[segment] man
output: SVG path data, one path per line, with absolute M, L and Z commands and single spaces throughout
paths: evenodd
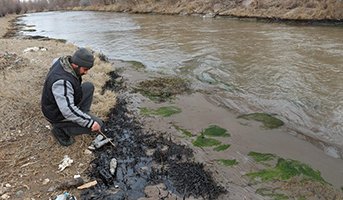
M 59 143 L 64 146 L 68 146 L 74 143 L 74 136 L 82 134 L 88 134 L 99 131 L 103 123 L 101 119 L 89 113 L 93 97 L 94 85 L 89 82 L 82 83 L 82 79 L 81 76 L 87 74 L 88 70 L 92 68 L 94 63 L 94 57 L 92 53 L 85 48 L 80 48 L 71 56 L 65 56 L 61 57 L 55 62 L 54 62 L 47 75 L 44 85 L 41 101 L 41 108 L 43 113 L 46 118 L 52 125 L 52 133 Z

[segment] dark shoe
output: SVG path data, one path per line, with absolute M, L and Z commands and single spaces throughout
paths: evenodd
M 66 134 L 63 130 L 64 129 L 54 127 L 52 130 L 52 132 L 54 136 L 57 140 L 62 146 L 69 146 L 75 142 L 74 138 Z

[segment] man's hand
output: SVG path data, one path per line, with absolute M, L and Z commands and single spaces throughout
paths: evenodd
M 101 128 L 102 127 L 98 124 L 99 123 L 95 121 L 91 128 L 92 133 L 93 132 L 96 132 L 100 130 Z

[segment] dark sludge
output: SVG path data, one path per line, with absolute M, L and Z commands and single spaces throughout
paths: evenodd
M 210 199 L 215 199 L 221 194 L 225 192 L 224 188 L 217 185 L 212 178 L 210 173 L 205 171 L 203 165 L 192 161 L 193 155 L 192 150 L 185 146 L 174 143 L 166 133 L 157 133 L 152 130 L 143 130 L 142 126 L 133 113 L 128 108 L 128 101 L 126 95 L 119 95 L 115 108 L 111 109 L 107 122 L 105 122 L 106 131 L 104 133 L 108 137 L 113 139 L 114 146 L 108 144 L 94 151 L 95 158 L 91 163 L 87 173 L 92 180 L 97 180 L 98 184 L 91 188 L 86 189 L 81 192 L 81 199 L 86 200 L 104 199 L 108 200 L 131 199 L 138 199 L 146 196 L 144 190 L 146 186 L 164 183 L 169 191 L 177 195 L 181 199 L 192 196 L 197 198 Z M 117 161 L 117 167 L 113 176 L 110 172 L 110 162 L 114 157 Z

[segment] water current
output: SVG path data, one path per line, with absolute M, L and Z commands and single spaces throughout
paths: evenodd
M 27 35 L 33 35 L 46 36 L 52 38 L 64 39 L 78 46 L 86 46 L 103 53 L 111 59 L 142 62 L 149 70 L 159 71 L 169 74 L 175 74 L 192 79 L 197 87 L 211 89 L 210 99 L 219 104 L 241 113 L 262 112 L 274 114 L 285 122 L 289 128 L 326 143 L 343 149 L 343 26 L 314 26 L 289 24 L 267 23 L 250 20 L 241 20 L 229 18 L 205 18 L 197 16 L 142 15 L 138 14 L 94 12 L 46 12 L 29 14 L 22 18 L 23 22 L 28 25 L 33 25 L 34 32 L 23 32 Z

